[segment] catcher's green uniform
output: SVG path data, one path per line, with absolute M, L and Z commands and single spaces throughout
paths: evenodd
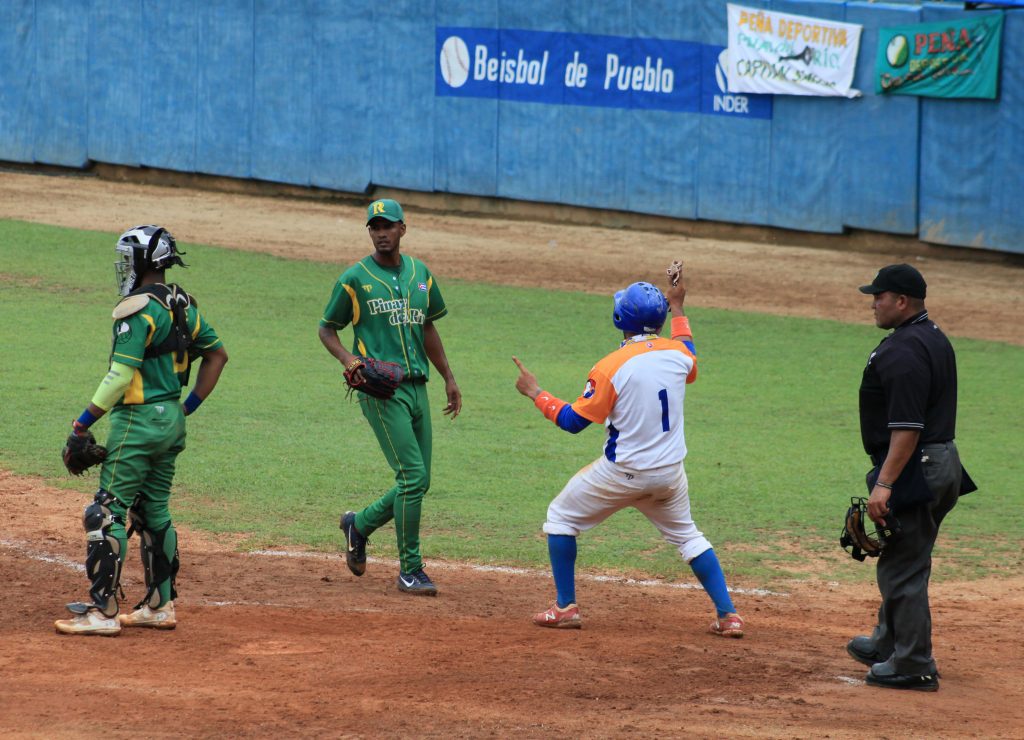
M 176 457 L 185 447 L 185 418 L 179 398 L 188 378 L 188 357 L 179 363 L 174 352 L 147 357 L 147 349 L 157 346 L 167 338 L 172 328 L 171 312 L 151 297 L 142 309 L 114 321 L 111 360 L 136 369 L 123 399 L 110 410 L 110 430 L 107 443 L 108 453 L 101 470 L 100 487 L 116 499 L 108 506 L 116 518 L 109 533 L 120 542 L 120 559 L 123 564 L 127 543 L 126 521 L 128 508 L 144 522 L 146 531 L 164 533 L 162 549 L 168 563 L 176 561 L 177 540 L 168 507 Z M 214 329 L 204 320 L 193 301 L 186 310 L 188 328 L 193 340 L 192 355 L 221 347 L 222 343 Z M 155 584 L 161 605 L 172 598 L 172 577 L 167 577 Z
M 405 378 L 391 399 L 382 401 L 359 392 L 360 408 L 374 432 L 387 461 L 395 473 L 395 485 L 379 499 L 356 514 L 356 527 L 365 537 L 394 518 L 402 573 L 412 573 L 422 568 L 419 529 L 422 499 L 429 487 L 432 448 L 431 423 L 425 384 L 430 373 L 423 335 L 424 324 L 442 318 L 447 312 L 443 297 L 430 272 L 423 261 L 402 254 L 400 267 L 384 267 L 368 256 L 345 271 L 337 281 L 319 325 L 339 331 L 351 323 L 355 334 L 354 351 L 360 355 L 399 363 L 405 372 Z

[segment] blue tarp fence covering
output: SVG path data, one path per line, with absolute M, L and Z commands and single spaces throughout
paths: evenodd
M 1024 253 L 1024 209 L 1011 201 L 1024 187 L 1024 10 L 966 10 L 965 4 L 818 0 L 746 0 L 748 6 L 863 25 L 854 85 L 864 96 L 855 99 L 729 94 L 725 77 L 726 0 L 397 0 L 384 4 L 331 0 L 8 0 L 0 4 L 0 160 L 84 167 L 95 161 L 362 192 L 372 186 L 490 196 L 831 233 L 853 228 L 916 236 L 933 243 Z M 874 95 L 874 59 L 879 27 L 937 21 L 979 12 L 1005 14 L 998 99 L 954 100 Z

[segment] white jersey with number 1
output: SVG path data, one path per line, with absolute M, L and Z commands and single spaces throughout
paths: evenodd
M 590 372 L 584 393 L 570 405 L 576 413 L 594 423 L 605 423 L 608 431 L 604 454 L 609 461 L 632 469 L 653 469 L 681 462 L 686 456 L 683 412 L 686 385 L 696 379 L 696 358 L 681 341 L 653 336 L 641 336 L 626 341 L 623 346 L 598 362 Z

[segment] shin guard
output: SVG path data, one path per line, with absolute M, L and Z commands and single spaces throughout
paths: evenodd
M 136 605 L 135 610 L 147 605 L 152 609 L 157 609 L 165 602 L 176 598 L 175 582 L 179 566 L 176 531 L 169 521 L 157 531 L 150 528 L 137 511 L 133 510 L 130 514 L 132 521 L 132 530 L 140 530 L 140 551 L 147 590 L 143 599 Z M 169 581 L 169 592 L 166 598 L 161 597 L 160 586 Z
M 92 604 L 76 603 L 68 605 L 68 609 L 74 613 L 82 614 L 92 608 L 96 609 L 106 617 L 110 618 L 118 615 L 118 605 L 117 594 L 120 584 L 121 566 L 120 562 L 121 548 L 120 542 L 110 534 L 110 526 L 116 522 L 121 522 L 121 518 L 110 511 L 109 504 L 116 499 L 109 493 L 101 489 L 95 495 L 93 503 L 86 507 L 83 516 L 83 524 L 87 534 L 87 546 L 86 571 L 91 583 L 90 594 Z

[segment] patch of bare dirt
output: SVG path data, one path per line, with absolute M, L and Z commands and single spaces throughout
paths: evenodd
M 446 214 L 413 206 L 407 208 L 408 231 L 402 249 L 425 260 L 439 277 L 610 295 L 634 280 L 663 281 L 664 270 L 674 258 L 685 260 L 691 305 L 873 324 L 868 298 L 857 291 L 883 265 L 907 260 L 920 268 L 928 283 L 930 313 L 948 334 L 1024 344 L 1024 269 L 1020 261 L 998 260 L 966 250 L 935 250 L 935 255 L 957 255 L 949 260 L 896 242 L 886 253 L 857 251 L 854 240 L 845 248 L 758 243 L 682 236 L 669 230 L 621 229 L 502 218 Z M 363 206 L 347 202 L 275 197 L 111 181 L 86 176 L 46 176 L 0 171 L 0 217 L 117 233 L 137 223 L 160 223 L 183 242 L 204 243 L 295 258 L 348 264 L 370 253 Z M 821 244 L 844 244 L 834 237 L 821 236 Z M 801 235 L 804 244 L 815 236 Z
M 91 493 L 55 489 L 35 479 L 0 472 L 0 584 L 0 664 L 5 686 L 0 708 L 0 733 L 6 737 L 75 738 L 102 734 L 109 737 L 676 737 L 711 738 L 1018 737 L 1024 722 L 1024 645 L 992 625 L 993 614 L 1014 614 L 1024 607 L 1024 578 L 932 586 L 935 650 L 943 676 L 939 694 L 899 693 L 864 686 L 864 668 L 846 656 L 844 643 L 870 625 L 877 603 L 871 588 L 796 581 L 782 594 L 737 593 L 736 600 L 749 625 L 743 640 L 721 639 L 705 632 L 712 612 L 703 591 L 581 579 L 584 629 L 565 632 L 535 628 L 529 617 L 549 603 L 550 583 L 541 573 L 488 572 L 436 561 L 427 563 L 441 593 L 434 599 L 404 595 L 394 587 L 395 564 L 372 560 L 364 578 L 350 576 L 340 555 L 292 553 L 287 557 L 240 553 L 201 532 L 182 530 L 177 629 L 171 632 L 126 630 L 116 638 L 57 636 L 51 622 L 66 615 L 62 604 L 87 594 L 81 512 Z M 143 593 L 136 541 L 131 541 L 124 582 L 129 604 Z

